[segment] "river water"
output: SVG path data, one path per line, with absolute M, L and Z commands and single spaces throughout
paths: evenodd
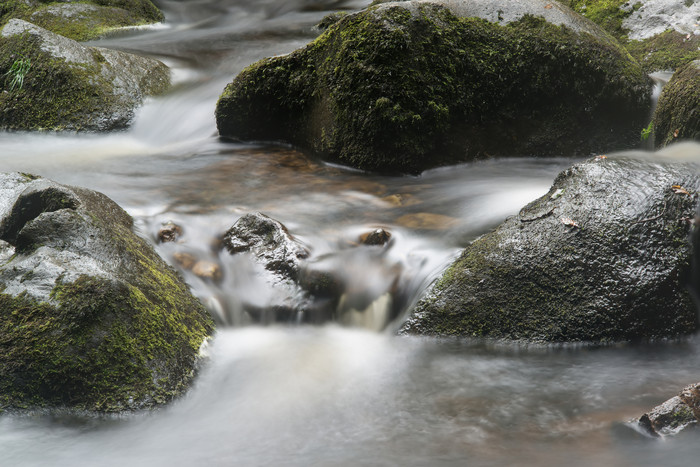
M 151 413 L 101 418 L 58 412 L 0 416 L 0 466 L 324 466 L 467 465 L 584 466 L 695 465 L 700 451 L 694 432 L 664 440 L 645 439 L 625 423 L 699 379 L 700 341 L 694 338 L 683 342 L 598 348 L 529 346 L 477 341 L 397 337 L 393 334 L 418 296 L 466 244 L 547 191 L 557 173 L 572 164 L 573 160 L 516 158 L 484 161 L 429 171 L 418 177 L 384 177 L 323 163 L 286 145 L 232 143 L 218 140 L 213 114 L 217 97 L 235 74 L 258 58 L 291 52 L 318 35 L 312 26 L 332 10 L 360 8 L 369 1 L 279 0 L 173 0 L 156 2 L 166 13 L 165 25 L 120 33 L 95 43 L 159 58 L 173 68 L 174 90 L 145 104 L 131 130 L 110 135 L 0 133 L 0 166 L 3 171 L 32 172 L 64 183 L 92 188 L 107 194 L 135 217 L 137 229 L 177 268 L 177 253 L 186 253 L 217 266 L 223 275 L 216 282 L 182 270 L 194 293 L 209 307 L 220 328 L 210 347 L 210 360 L 188 395 L 165 408 Z M 360 320 L 334 316 L 335 322 L 312 326 L 286 322 L 261 326 L 250 308 L 270 309 L 290 298 L 262 279 L 254 263 L 222 253 L 217 245 L 222 234 L 244 213 L 260 211 L 284 223 L 292 234 L 312 251 L 310 262 L 341 270 L 349 289 L 375 299 L 398 287 L 401 300 L 391 313 L 370 307 Z M 359 235 L 380 227 L 392 232 L 392 242 L 377 255 L 354 246 Z M 184 227 L 180 243 L 157 244 L 157 231 L 168 221 Z M 697 147 L 685 147 L 693 155 L 700 153 Z

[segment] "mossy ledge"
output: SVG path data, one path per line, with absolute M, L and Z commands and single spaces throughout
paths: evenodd
M 653 340 L 689 336 L 698 329 L 697 311 L 686 285 L 689 280 L 692 247 L 688 238 L 698 199 L 700 180 L 695 170 L 683 164 L 660 164 L 631 159 L 600 159 L 580 163 L 560 174 L 547 194 L 523 208 L 518 215 L 507 220 L 495 230 L 474 241 L 448 269 L 429 294 L 420 301 L 401 332 L 412 334 L 510 339 L 534 342 L 573 342 L 604 343 Z M 675 184 L 684 190 L 673 190 Z
M 0 6 L 0 27 L 7 23 L 10 19 L 20 19 L 28 21 L 50 31 L 78 41 L 84 41 L 97 38 L 114 29 L 160 22 L 164 19 L 162 12 L 149 0 L 99 0 L 74 2 L 60 2 L 40 0 L 6 0 Z
M 0 174 L 5 196 L 14 193 L 16 200 L 6 203 L 0 224 L 4 262 L 0 268 L 0 408 L 68 408 L 102 412 L 116 412 L 154 407 L 168 402 L 188 388 L 198 368 L 201 348 L 213 331 L 213 323 L 208 313 L 189 291 L 180 276 L 165 263 L 146 242 L 133 233 L 131 218 L 113 202 L 99 193 L 15 174 Z
M 283 140 L 311 150 L 325 158 L 362 169 L 387 172 L 417 173 L 427 168 L 484 157 L 505 155 L 568 156 L 628 147 L 636 144 L 649 108 L 650 82 L 628 53 L 605 34 L 598 38 L 529 16 L 503 26 L 480 19 L 458 17 L 445 7 L 428 3 L 406 2 L 376 6 L 341 18 L 309 45 L 286 56 L 265 59 L 248 67 L 226 87 L 215 109 L 220 135 L 243 140 Z

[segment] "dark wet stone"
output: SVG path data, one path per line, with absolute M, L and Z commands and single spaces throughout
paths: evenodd
M 691 246 L 688 238 L 700 188 L 700 179 L 694 166 L 677 163 L 665 164 L 631 159 L 597 158 L 578 164 L 559 174 L 548 194 L 528 205 L 493 231 L 474 241 L 449 268 L 427 296 L 422 299 L 402 331 L 414 334 L 478 336 L 543 341 L 577 341 L 608 342 L 665 338 L 689 335 L 698 329 L 697 312 L 686 286 L 690 276 Z
M 182 235 L 183 231 L 182 227 L 176 224 L 172 223 L 166 223 L 158 232 L 158 239 L 160 243 L 174 242 L 178 240 Z
M 106 196 L 90 190 L 62 185 L 44 179 L 18 174 L 0 174 L 0 250 L 4 259 L 0 271 L 0 407 L 67 407 L 109 412 L 150 407 L 169 401 L 187 388 L 197 368 L 200 348 L 214 329 L 211 318 L 176 272 L 164 263 L 149 244 L 133 233 L 131 217 Z
M 260 213 L 256 212 L 244 215 L 225 233 L 223 243 L 226 249 L 232 254 L 247 252 L 251 253 L 262 266 L 266 269 L 277 273 L 292 280 L 298 277 L 301 261 L 309 257 L 310 252 L 307 248 L 290 235 L 287 229 L 283 224 Z
M 379 245 L 385 245 L 390 241 L 392 234 L 381 227 L 370 232 L 364 233 L 360 236 L 360 243 L 366 245 L 374 246 Z

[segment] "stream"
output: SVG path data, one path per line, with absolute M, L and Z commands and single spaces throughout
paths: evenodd
M 558 173 L 576 161 L 569 159 L 515 158 L 482 161 L 427 171 L 419 176 L 391 177 L 364 173 L 317 160 L 311 155 L 282 144 L 229 142 L 218 139 L 213 113 L 218 95 L 239 71 L 259 58 L 287 53 L 311 41 L 319 32 L 312 27 L 330 11 L 360 9 L 370 0 L 155 0 L 167 17 L 163 25 L 121 31 L 91 44 L 157 57 L 173 69 L 174 88 L 166 95 L 148 100 L 129 131 L 101 135 L 81 134 L 0 133 L 0 167 L 3 172 L 20 171 L 104 192 L 135 218 L 136 229 L 175 268 L 177 253 L 186 253 L 219 267 L 222 279 L 213 281 L 181 269 L 193 291 L 211 311 L 220 328 L 209 349 L 210 359 L 188 395 L 154 412 L 97 418 L 58 411 L 0 415 L 0 466 L 129 466 L 133 467 L 228 466 L 561 466 L 684 466 L 697 464 L 700 448 L 692 431 L 660 441 L 643 437 L 626 423 L 700 379 L 700 340 L 605 347 L 520 345 L 477 340 L 396 337 L 395 332 L 418 298 L 464 246 L 546 192 Z M 310 262 L 342 269 L 348 289 L 376 298 L 395 287 L 402 298 L 392 313 L 368 308 L 362 320 L 337 317 L 318 325 L 302 324 L 304 316 L 262 326 L 249 308 L 270 309 L 289 298 L 259 277 L 254 263 L 220 251 L 219 239 L 242 215 L 258 211 L 278 220 L 311 251 Z M 380 254 L 364 254 L 355 245 L 360 235 L 380 227 L 390 232 L 393 240 Z M 185 231 L 179 243 L 157 243 L 158 230 L 171 221 Z

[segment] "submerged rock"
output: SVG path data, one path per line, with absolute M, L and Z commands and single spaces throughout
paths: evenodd
M 24 21 L 12 19 L 0 31 L 0 128 L 19 130 L 76 130 L 99 131 L 123 129 L 132 122 L 135 110 L 146 96 L 162 93 L 170 86 L 169 68 L 159 61 L 109 49 L 85 46 Z
M 664 88 L 659 98 L 658 104 L 653 117 L 653 125 L 655 141 L 657 146 L 665 146 L 673 142 L 690 139 L 700 141 L 700 60 L 696 60 L 678 70 Z
M 700 383 L 698 383 L 684 388 L 679 395 L 671 398 L 634 421 L 642 430 L 652 436 L 661 436 L 674 435 L 687 428 L 696 426 L 700 418 Z
M 214 329 L 211 318 L 175 271 L 165 264 L 152 248 L 132 232 L 132 219 L 110 199 L 94 191 L 61 185 L 44 179 L 18 174 L 0 174 L 0 236 L 3 261 L 0 268 L 0 407 L 69 407 L 109 412 L 149 407 L 169 401 L 188 387 L 197 368 L 200 348 Z
M 394 1 L 342 17 L 311 44 L 286 56 L 265 59 L 248 67 L 227 86 L 216 107 L 217 123 L 221 136 L 247 140 L 285 140 L 309 149 L 330 160 L 369 170 L 412 173 L 433 167 L 476 158 L 503 155 L 571 155 L 635 145 L 649 108 L 650 82 L 628 53 L 600 28 L 555 3 L 535 1 L 502 3 L 502 23 L 496 9 L 494 22 L 463 16 L 479 14 L 469 8 L 471 1 Z M 563 24 L 512 11 L 529 2 L 538 16 L 564 12 L 571 20 Z
M 578 164 L 560 174 L 547 194 L 523 208 L 518 215 L 507 220 L 494 231 L 475 240 L 448 269 L 429 294 L 418 303 L 412 316 L 403 327 L 403 332 L 414 334 L 472 336 L 560 342 L 567 341 L 607 342 L 670 338 L 691 334 L 698 329 L 697 312 L 686 287 L 690 273 L 691 247 L 688 237 L 696 207 L 700 180 L 696 167 L 680 163 L 664 164 L 632 159 L 600 157 Z
M 65 0 L 54 2 L 48 2 L 37 0 L 6 0 L 0 7 L 0 27 L 12 19 L 23 19 L 57 34 L 79 41 L 84 41 L 96 38 L 110 30 L 123 27 L 134 26 L 163 21 L 163 15 L 157 7 L 149 0 L 101 0 L 76 2 L 69 0 Z

